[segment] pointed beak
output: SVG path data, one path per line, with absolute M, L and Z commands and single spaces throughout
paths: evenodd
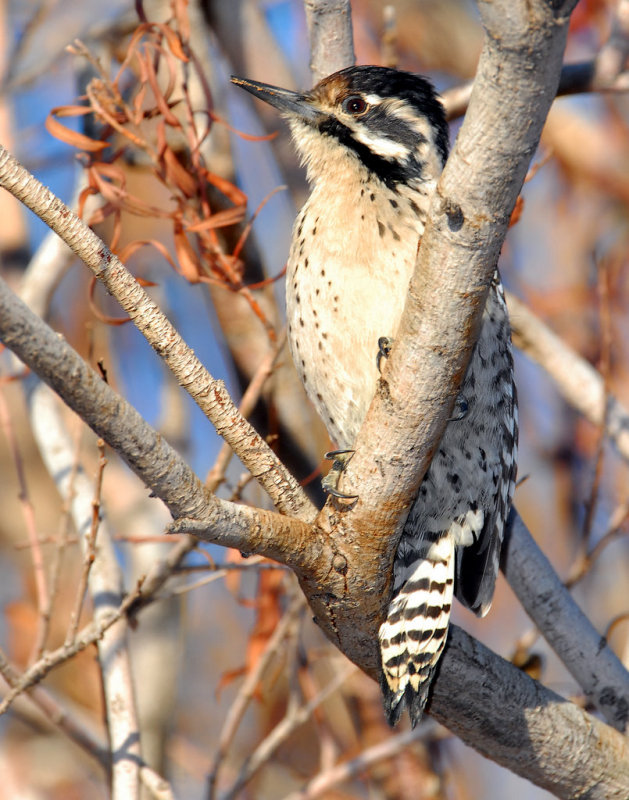
M 295 92 L 278 87 L 231 75 L 231 82 L 240 87 L 279 110 L 283 114 L 290 117 L 297 117 L 307 122 L 314 123 L 323 115 L 313 104 L 313 99 L 309 94 Z

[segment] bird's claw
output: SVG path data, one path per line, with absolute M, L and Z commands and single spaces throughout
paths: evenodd
M 448 419 L 448 421 L 459 421 L 463 419 L 467 414 L 469 409 L 469 405 L 467 400 L 463 395 L 459 395 L 455 401 L 455 405 L 453 411 L 453 416 Z
M 333 464 L 327 475 L 322 479 L 321 484 L 324 491 L 328 494 L 340 499 L 350 500 L 354 500 L 358 499 L 358 495 L 347 494 L 339 491 L 337 487 L 341 476 L 355 452 L 354 450 L 335 450 L 324 454 L 325 459 L 333 460 Z
M 376 357 L 376 365 L 379 372 L 381 373 L 381 363 L 383 358 L 387 359 L 389 356 L 393 345 L 394 339 L 390 337 L 383 336 L 378 338 L 378 351 Z

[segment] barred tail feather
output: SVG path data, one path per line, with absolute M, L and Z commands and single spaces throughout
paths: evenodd
M 404 707 L 408 708 L 413 728 L 421 718 L 433 675 L 445 644 L 453 595 L 454 569 L 454 544 L 451 537 L 445 536 L 429 546 L 405 571 L 405 580 L 394 592 L 386 621 L 381 625 L 379 634 L 382 663 L 382 685 L 385 709 L 389 724 L 394 725 L 398 720 Z

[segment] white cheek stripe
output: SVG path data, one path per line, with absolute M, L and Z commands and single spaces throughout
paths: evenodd
M 355 138 L 371 150 L 380 156 L 396 160 L 402 160 L 408 157 L 409 151 L 407 147 L 386 137 L 379 137 L 371 135 L 365 130 L 352 127 L 351 129 Z

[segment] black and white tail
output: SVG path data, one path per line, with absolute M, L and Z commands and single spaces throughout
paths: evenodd
M 402 576 L 397 576 L 393 599 L 389 607 L 386 621 L 381 626 L 379 634 L 383 672 L 382 686 L 385 709 L 390 725 L 396 724 L 404 705 L 408 707 L 413 727 L 420 720 L 434 672 L 445 644 L 452 604 L 455 560 L 454 543 L 452 537 L 445 535 L 433 544 L 426 542 L 424 552 L 416 551 L 418 558 L 406 567 Z

